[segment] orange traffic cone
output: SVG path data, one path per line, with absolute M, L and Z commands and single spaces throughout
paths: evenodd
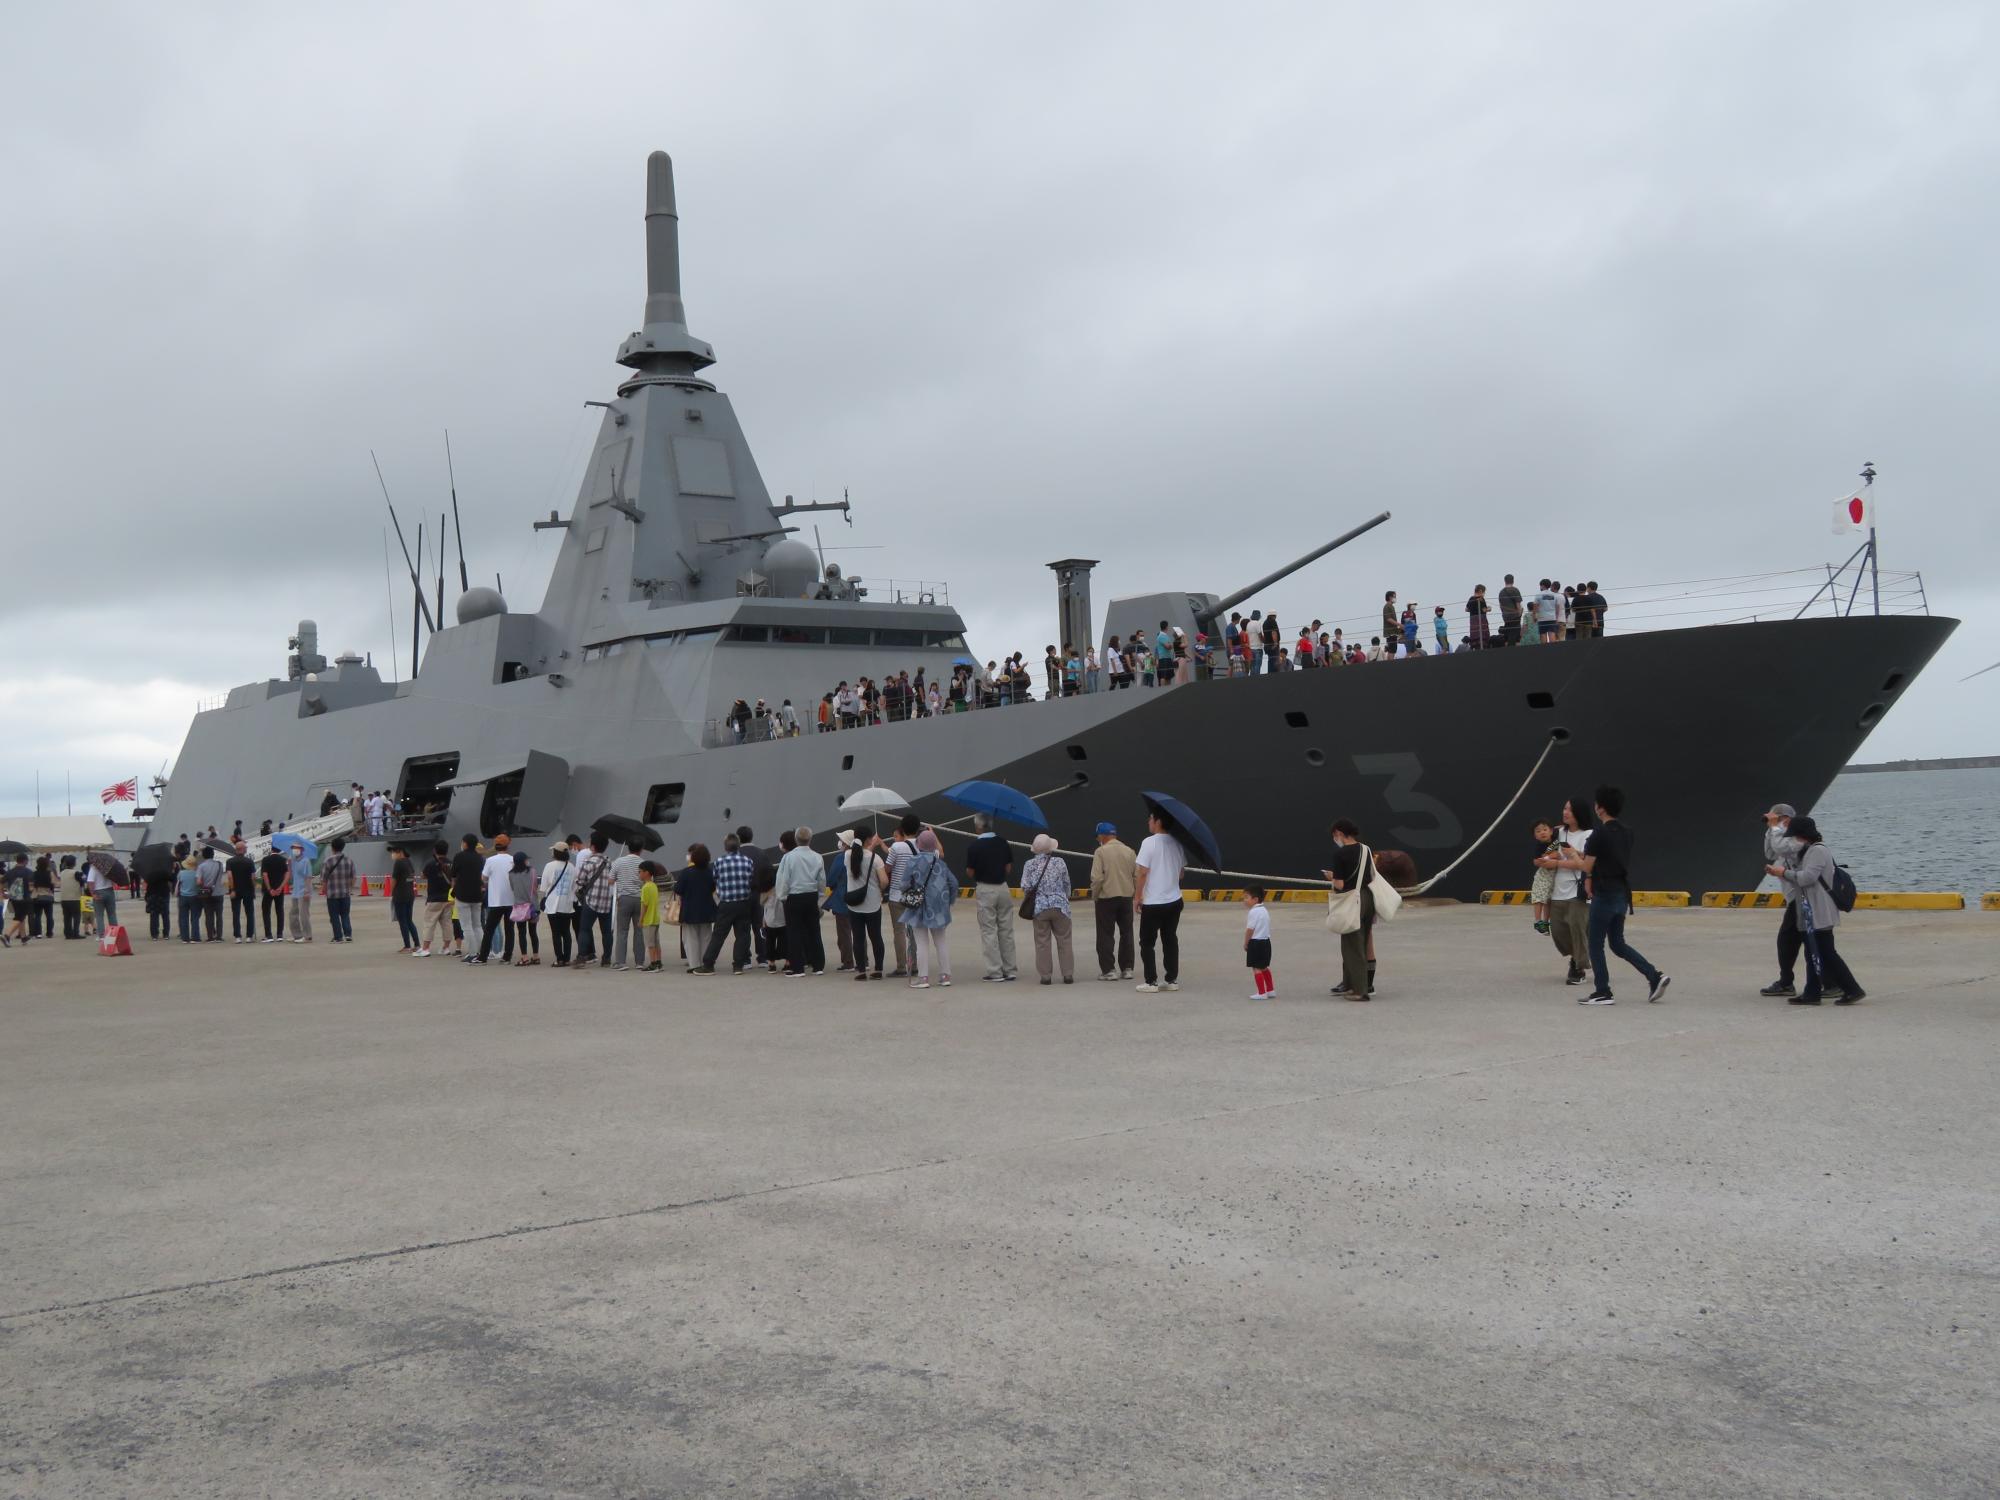
M 359 894 L 363 897 L 367 897 L 370 894 L 368 880 L 364 874 L 361 878 Z

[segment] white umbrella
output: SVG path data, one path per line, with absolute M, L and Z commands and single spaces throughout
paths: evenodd
M 842 815 L 876 815 L 906 811 L 911 805 L 897 791 L 872 785 L 847 797 L 838 805 Z

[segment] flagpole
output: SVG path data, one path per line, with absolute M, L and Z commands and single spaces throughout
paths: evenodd
M 1869 537 L 1869 555 L 1873 609 L 1874 614 L 1879 617 L 1880 611 L 1879 582 L 1879 558 L 1876 539 L 1876 516 L 1872 488 L 1877 473 L 1872 461 L 1865 461 L 1860 474 L 1869 493 L 1868 515 L 1870 520 Z

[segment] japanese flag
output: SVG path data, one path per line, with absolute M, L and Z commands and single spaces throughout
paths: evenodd
M 1874 514 L 1871 496 L 1868 489 L 1862 488 L 1836 501 L 1833 508 L 1832 529 L 1835 534 L 1866 530 L 1874 526 Z

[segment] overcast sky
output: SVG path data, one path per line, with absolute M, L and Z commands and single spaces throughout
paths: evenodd
M 292 624 L 316 617 L 325 649 L 389 650 L 376 449 L 409 528 L 446 505 L 441 430 L 452 429 L 472 572 L 502 575 L 516 608 L 538 603 L 556 543 L 527 523 L 570 503 L 618 342 L 641 320 L 643 157 L 658 146 L 675 156 L 690 327 L 709 341 L 773 495 L 856 499 L 842 561 L 865 575 L 946 579 L 983 658 L 1043 645 L 1053 629 L 1053 557 L 1100 556 L 1096 600 L 1168 586 L 1226 592 L 1383 507 L 1393 523 L 1272 591 L 1281 618 L 1369 616 L 1384 587 L 1451 604 L 1503 572 L 1600 580 L 1616 605 L 1676 594 L 1658 585 L 1839 561 L 1828 510 L 1865 458 L 1878 463 L 1885 566 L 1922 571 L 1932 608 L 1967 621 L 1863 756 L 2000 753 L 2000 673 L 1959 684 L 2000 655 L 1993 488 L 2000 426 L 2000 8 L 1974 3 L 1290 5 L 620 5 L 577 7 L 16 7 L 0 62 L 0 442 L 8 562 L 0 811 L 60 811 L 65 771 L 82 795 L 171 758 L 197 699 L 281 670 Z M 1742 609 L 1782 610 L 1783 579 L 1743 586 Z

